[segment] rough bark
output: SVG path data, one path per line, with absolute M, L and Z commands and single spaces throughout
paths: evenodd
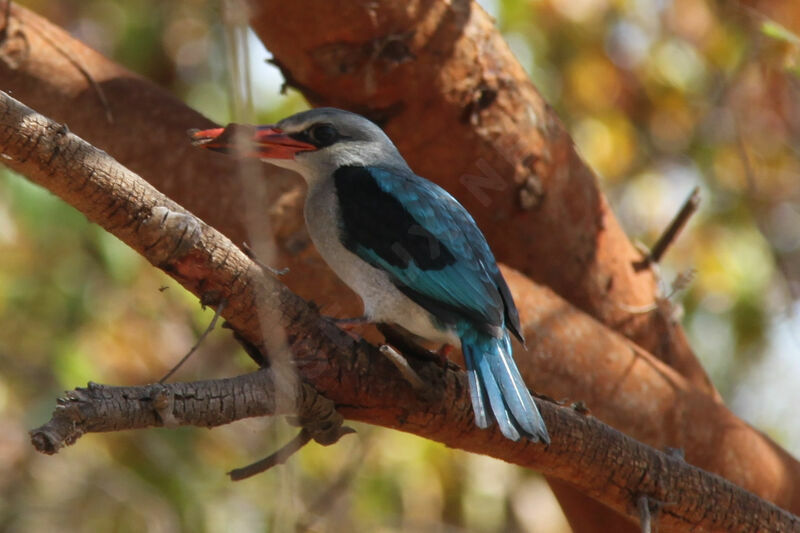
M 31 431 L 31 441 L 38 452 L 49 454 L 57 453 L 62 447 L 73 444 L 85 433 L 118 431 L 160 426 L 171 427 L 190 425 L 209 428 L 227 424 L 249 417 L 287 415 L 295 417 L 298 425 L 320 444 L 329 445 L 353 430 L 342 426 L 343 419 L 332 402 L 306 383 L 283 391 L 275 384 L 281 377 L 272 369 L 262 369 L 256 372 L 236 377 L 189 383 L 154 384 L 134 387 L 111 387 L 90 383 L 88 387 L 73 390 L 60 399 L 51 419 L 44 425 Z
M 0 92 L 0 150 L 5 164 L 59 195 L 159 267 L 211 306 L 226 301 L 222 314 L 242 337 L 277 357 L 284 347 L 292 353 L 299 375 L 337 404 L 341 413 L 350 418 L 407 431 L 457 447 L 534 468 L 569 483 L 619 513 L 637 520 L 636 502 L 644 496 L 652 502 L 668 502 L 658 517 L 660 530 L 752 531 L 760 530 L 800 531 L 798 518 L 723 479 L 638 442 L 580 411 L 537 399 L 543 415 L 554 436 L 550 447 L 524 441 L 515 443 L 503 438 L 496 429 L 485 431 L 474 426 L 465 373 L 440 366 L 434 361 L 409 361 L 430 388 L 416 393 L 376 347 L 343 333 L 273 277 L 268 277 L 226 238 L 197 219 L 102 152 Z M 690 387 L 683 378 L 648 354 L 640 356 L 672 376 L 677 386 Z M 158 420 L 190 415 L 161 406 Z M 224 398 L 224 384 L 234 380 L 220 380 L 213 389 Z

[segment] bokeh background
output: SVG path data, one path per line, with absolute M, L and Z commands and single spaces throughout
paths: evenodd
M 188 350 L 213 316 L 175 283 L 57 198 L 0 168 L 0 532 L 76 531 L 151 532 L 356 531 L 479 531 L 561 532 L 570 530 L 545 482 L 537 474 L 488 458 L 471 455 L 397 432 L 357 424 L 358 433 L 327 449 L 310 444 L 287 464 L 247 482 L 231 483 L 224 473 L 268 454 L 294 434 L 281 420 L 248 420 L 210 431 L 190 428 L 90 435 L 51 458 L 33 452 L 26 431 L 46 421 L 58 394 L 92 380 L 112 384 L 144 384 L 158 379 Z M 800 296 L 800 37 L 735 2 L 698 0 L 487 0 L 481 3 L 493 16 L 522 65 L 568 126 L 581 153 L 595 169 L 616 212 L 631 238 L 651 245 L 695 186 L 701 189 L 703 205 L 665 257 L 661 270 L 665 295 L 679 274 L 694 272 L 692 283 L 671 297 L 683 307 L 683 321 L 698 356 L 732 410 L 800 457 Z M 296 92 L 281 93 L 282 80 L 261 43 L 216 1 L 41 0 L 23 2 L 101 52 L 158 83 L 219 123 L 246 118 L 268 123 L 307 106 Z M 254 368 L 225 331 L 216 331 L 177 377 L 182 380 L 228 376 Z M 800 18 L 800 3 L 785 2 L 786 16 Z

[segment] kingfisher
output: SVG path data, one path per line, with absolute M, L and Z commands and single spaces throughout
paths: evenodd
M 524 438 L 549 445 L 550 439 L 543 420 L 513 359 L 511 334 L 524 344 L 518 312 L 511 294 L 485 238 L 468 211 L 444 189 L 414 173 L 383 129 L 361 115 L 334 108 L 317 108 L 294 114 L 273 125 L 249 127 L 245 145 L 231 127 L 190 132 L 195 143 L 211 150 L 250 156 L 299 173 L 309 185 L 303 215 L 312 241 L 327 264 L 363 301 L 365 320 L 393 324 L 425 340 L 462 348 L 476 426 L 485 429 L 495 420 L 504 436 L 514 441 Z

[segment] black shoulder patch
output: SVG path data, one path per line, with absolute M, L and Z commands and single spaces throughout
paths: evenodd
M 440 270 L 455 262 L 455 257 L 447 247 L 420 224 L 395 196 L 382 190 L 368 169 L 360 166 L 343 166 L 333 173 L 342 222 L 342 240 L 346 248 L 357 254 L 358 246 L 371 250 L 390 265 L 399 268 L 407 268 L 412 260 L 421 270 Z

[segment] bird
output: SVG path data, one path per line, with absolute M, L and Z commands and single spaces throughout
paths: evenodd
M 422 339 L 462 348 L 476 426 L 486 430 L 496 421 L 503 436 L 515 442 L 522 438 L 550 445 L 548 430 L 514 361 L 511 334 L 525 345 L 515 302 L 485 238 L 470 213 L 443 188 L 413 172 L 393 142 L 379 126 L 361 115 L 340 109 L 323 107 L 296 113 L 274 124 L 246 128 L 247 145 L 241 144 L 242 128 L 229 127 L 189 131 L 194 143 L 211 150 L 253 157 L 300 174 L 309 185 L 303 213 L 310 237 L 325 262 L 363 301 L 364 317 L 371 322 L 394 324 Z

